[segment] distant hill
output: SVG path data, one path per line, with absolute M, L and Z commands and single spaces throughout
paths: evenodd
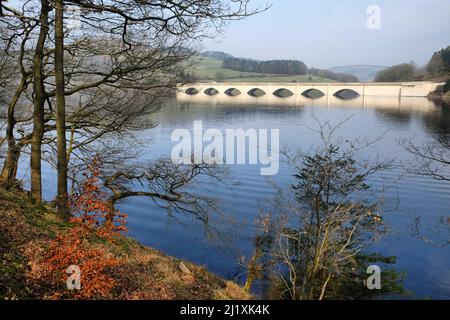
M 201 56 L 215 59 L 223 61 L 224 60 L 230 58 L 231 58 L 235 57 L 230 54 L 220 51 L 206 51 L 201 53 Z
M 378 72 L 386 69 L 386 66 L 366 65 L 349 65 L 347 66 L 341 66 L 330 68 L 327 70 L 334 72 L 342 73 L 351 74 L 357 77 L 363 82 L 373 82 Z

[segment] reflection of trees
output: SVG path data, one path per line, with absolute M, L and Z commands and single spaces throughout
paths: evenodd
M 414 155 L 416 163 L 413 169 L 409 169 L 417 174 L 434 177 L 434 179 L 450 181 L 450 175 L 446 174 L 445 168 L 450 165 L 450 111 L 449 106 L 445 104 L 437 108 L 436 112 L 427 113 L 423 115 L 422 120 L 426 129 L 430 132 L 430 135 L 433 139 L 420 145 L 412 139 L 403 141 L 402 144 L 408 151 Z
M 430 133 L 432 141 L 421 144 L 417 144 L 413 139 L 403 141 L 402 144 L 414 157 L 415 163 L 410 167 L 409 171 L 419 175 L 432 177 L 434 179 L 440 181 L 446 181 L 450 182 L 450 174 L 447 169 L 450 165 L 450 106 L 444 102 L 436 102 L 436 108 L 435 112 L 425 113 L 422 118 L 424 126 Z M 437 243 L 429 237 L 422 234 L 421 225 L 421 219 L 419 216 L 416 220 L 416 226 L 414 231 L 414 235 L 428 242 L 435 244 L 446 245 L 450 245 L 450 238 L 441 240 Z M 440 234 L 439 228 L 443 227 L 450 231 L 447 226 L 450 226 L 450 216 L 445 217 L 441 217 L 438 222 L 438 229 L 435 233 Z
M 449 105 L 443 101 L 433 101 L 435 108 L 428 112 L 415 112 L 406 106 L 402 107 L 401 109 L 393 108 L 388 109 L 384 108 L 374 109 L 374 113 L 378 118 L 391 124 L 400 125 L 404 126 L 409 125 L 413 118 L 418 118 L 423 124 L 425 129 L 435 137 L 443 135 L 447 136 L 450 132 L 450 105 Z
M 412 117 L 412 112 L 407 109 L 402 110 L 398 109 L 375 109 L 375 115 L 382 120 L 392 124 L 400 125 L 405 126 L 409 125 L 410 122 Z
M 434 101 L 436 108 L 435 112 L 427 113 L 423 115 L 422 119 L 424 126 L 432 135 L 437 141 L 441 141 L 442 139 L 447 140 L 449 139 L 450 131 L 450 105 L 443 101 Z
M 286 117 L 289 118 L 293 116 L 297 116 L 303 112 L 304 108 L 292 107 L 285 107 L 266 105 L 259 105 L 257 106 L 248 106 L 240 107 L 234 106 L 228 107 L 225 106 L 215 109 L 215 113 L 220 117 L 226 117 L 227 119 L 231 117 L 238 119 L 241 119 L 242 117 L 269 116 L 274 116 L 278 118 Z
M 214 122 L 220 120 L 229 121 L 236 120 L 236 126 L 248 119 L 249 120 L 269 118 L 276 119 L 286 118 L 287 119 L 299 118 L 300 115 L 303 114 L 304 108 L 300 107 L 284 107 L 268 105 L 251 105 L 245 106 L 220 104 L 214 105 L 207 105 L 185 102 L 175 102 L 178 104 L 169 106 L 163 109 L 164 111 L 159 114 L 160 119 L 166 123 L 170 123 L 181 119 L 184 121 L 192 121 L 200 119 L 204 121 L 210 120 Z

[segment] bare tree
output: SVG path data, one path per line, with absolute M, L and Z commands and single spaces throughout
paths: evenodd
M 42 146 L 42 141 L 44 133 L 45 110 L 44 110 L 47 97 L 45 88 L 44 61 L 44 52 L 49 30 L 49 14 L 51 8 L 48 0 L 41 0 L 41 6 L 39 19 L 40 23 L 39 35 L 37 41 L 33 61 L 33 101 L 34 105 L 33 118 L 33 130 L 31 140 L 31 155 L 30 159 L 31 183 L 31 198 L 39 204 L 42 200 L 42 187 L 41 168 Z
M 445 135 L 439 135 L 435 137 L 434 141 L 419 145 L 412 140 L 411 139 L 402 141 L 402 144 L 407 151 L 414 155 L 415 159 L 415 165 L 410 167 L 409 171 L 418 175 L 429 176 L 437 180 L 446 181 L 450 181 L 450 176 L 446 175 L 444 168 L 450 165 L 450 140 L 448 136 L 444 134 Z
M 2 40 L 0 44 L 2 51 L 0 51 L 0 70 L 2 70 L 2 74 L 0 76 L 0 133 L 1 131 L 0 138 L 0 159 L 4 158 L 3 157 L 3 147 L 5 140 L 6 142 L 6 137 L 3 133 L 4 123 L 7 123 L 7 121 L 3 122 L 8 117 L 3 112 L 3 107 L 7 101 L 6 97 L 8 93 L 6 93 L 9 81 L 12 79 L 11 70 L 10 64 L 11 62 L 9 58 L 6 54 L 4 50 L 6 46 Z
M 23 10 L 8 10 L 9 15 L 2 17 L 1 20 L 3 26 L 1 34 L 2 46 L 2 53 L 3 61 L 8 64 L 9 68 L 6 67 L 1 69 L 8 72 L 2 72 L 3 76 L 2 80 L 4 88 L 2 92 L 2 99 L 7 106 L 7 116 L 5 138 L 7 142 L 7 152 L 0 178 L 0 182 L 7 185 L 12 183 L 15 179 L 21 150 L 25 145 L 31 143 L 31 133 L 25 134 L 21 127 L 20 131 L 15 130 L 17 124 L 25 121 L 29 121 L 29 115 L 18 115 L 17 109 L 23 104 L 30 104 L 31 102 L 24 97 L 32 81 L 32 71 L 28 68 L 32 55 L 31 51 L 27 45 L 32 33 L 38 24 L 38 20 L 24 17 Z M 14 136 L 20 134 L 20 139 Z
M 60 142 L 57 154 L 60 182 L 60 195 L 65 199 L 67 180 L 63 173 L 68 170 L 64 156 L 74 156 L 73 150 L 62 151 L 66 148 L 64 129 L 75 137 L 84 129 L 77 124 L 68 122 L 71 115 L 81 123 L 81 118 L 76 116 L 74 110 L 93 96 L 99 96 L 109 91 L 121 92 L 123 98 L 122 106 L 126 106 L 127 98 L 139 92 L 153 101 L 155 97 L 167 95 L 167 89 L 174 89 L 183 72 L 184 63 L 194 52 L 196 41 L 220 32 L 227 21 L 240 19 L 261 11 L 248 9 L 249 0 L 227 1 L 222 0 L 206 1 L 112 1 L 108 3 L 101 1 L 66 1 L 57 3 L 60 10 L 62 4 L 81 10 L 80 21 L 82 28 L 77 30 L 64 29 L 64 45 L 61 51 L 61 29 L 61 14 L 55 19 L 53 3 L 42 1 L 23 1 L 13 4 L 1 3 L 4 15 L 0 20 L 18 35 L 24 40 L 24 55 L 22 60 L 28 61 L 23 70 L 31 75 L 25 78 L 34 85 L 19 91 L 19 96 L 30 98 L 34 105 L 33 118 L 33 132 L 24 132 L 20 141 L 15 136 L 14 107 L 8 117 L 11 121 L 8 147 L 9 161 L 5 161 L 3 171 L 9 180 L 15 179 L 16 165 L 22 148 L 31 142 L 31 154 L 32 196 L 37 202 L 41 202 L 42 194 L 40 162 L 43 154 L 42 141 L 55 142 L 51 131 L 57 129 Z M 108 107 L 102 111 L 106 118 L 116 119 L 117 113 L 107 114 Z M 103 138 L 104 134 L 98 131 L 89 142 Z M 34 30 L 24 37 L 25 23 Z M 61 78 L 65 79 L 63 99 Z M 110 133 L 108 128 L 103 127 L 103 132 Z M 24 124 L 21 129 L 30 130 Z M 63 117 L 63 112 L 67 113 L 67 117 Z
M 413 162 L 408 166 L 407 170 L 414 174 L 432 178 L 438 181 L 450 182 L 450 176 L 446 170 L 450 165 L 450 136 L 447 130 L 440 128 L 432 134 L 432 140 L 425 143 L 419 144 L 412 139 L 402 140 L 401 145 L 414 156 Z M 438 219 L 436 231 L 434 235 L 426 235 L 421 231 L 422 218 L 418 216 L 415 220 L 415 225 L 413 229 L 413 236 L 421 239 L 433 245 L 446 246 L 450 244 L 449 231 L 450 233 L 450 216 L 443 216 Z M 441 232 L 443 228 L 446 230 L 445 235 Z
M 68 167 L 66 145 L 66 117 L 65 90 L 64 61 L 64 0 L 55 0 L 55 51 L 54 55 L 55 75 L 56 120 L 57 142 L 57 210 L 59 215 L 67 220 L 70 214 L 69 208 L 67 186 L 68 188 Z
M 260 241 L 264 246 L 264 255 L 260 252 L 258 256 L 268 255 L 272 266 L 271 280 L 274 288 L 278 286 L 279 297 L 289 299 L 313 300 L 353 298 L 371 294 L 363 285 L 366 263 L 369 259 L 386 261 L 385 257 L 368 255 L 365 251 L 374 241 L 384 234 L 382 190 L 372 189 L 367 182 L 369 177 L 390 167 L 390 161 L 375 161 L 356 160 L 359 150 L 375 142 L 372 141 L 349 141 L 333 137 L 337 128 L 325 123 L 320 126 L 321 144 L 309 153 L 284 151 L 284 154 L 295 171 L 295 183 L 287 190 L 279 189 L 273 201 L 273 210 L 262 214 L 260 224 Z M 383 292 L 392 288 L 386 285 Z
M 109 199 L 111 206 L 111 212 L 114 212 L 114 206 L 119 201 L 131 197 L 147 197 L 153 200 L 159 206 L 165 208 L 171 217 L 178 213 L 186 214 L 208 226 L 209 216 L 213 212 L 220 213 L 216 199 L 206 194 L 202 194 L 200 191 L 192 192 L 193 187 L 202 185 L 203 191 L 206 185 L 215 185 L 218 183 L 223 183 L 228 173 L 225 167 L 212 164 L 197 164 L 187 165 L 175 164 L 169 159 L 162 158 L 150 164 L 140 167 L 135 165 L 118 171 L 109 169 L 110 173 L 105 173 L 104 180 L 104 186 L 111 191 L 111 195 Z M 136 185 L 141 186 L 141 188 L 136 187 Z

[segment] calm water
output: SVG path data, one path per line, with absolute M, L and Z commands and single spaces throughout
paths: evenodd
M 442 247 L 429 244 L 412 236 L 415 217 L 422 216 L 423 232 L 436 240 L 450 238 L 448 229 L 441 230 L 440 234 L 436 233 L 439 216 L 450 215 L 450 184 L 411 174 L 406 169 L 414 158 L 398 144 L 403 139 L 413 137 L 417 143 L 432 141 L 434 134 L 450 132 L 450 110 L 435 105 L 424 99 L 373 99 L 369 101 L 332 102 L 328 101 L 308 102 L 278 99 L 275 106 L 261 105 L 257 100 L 245 101 L 207 98 L 211 100 L 182 97 L 177 101 L 170 103 L 152 117 L 160 124 L 156 128 L 143 132 L 141 137 L 145 142 L 143 158 L 155 158 L 159 156 L 169 156 L 174 143 L 169 140 L 172 130 L 179 128 L 193 130 L 193 121 L 202 120 L 204 128 L 217 128 L 223 130 L 230 128 L 279 128 L 281 145 L 307 150 L 314 144 L 318 143 L 318 136 L 307 127 L 314 127 L 313 115 L 321 121 L 328 120 L 334 124 L 352 116 L 339 132 L 340 136 L 349 138 L 360 137 L 375 138 L 382 135 L 380 142 L 366 151 L 366 157 L 395 158 L 394 169 L 372 178 L 371 184 L 389 186 L 386 197 L 393 201 L 387 201 L 385 218 L 389 227 L 389 234 L 373 246 L 373 250 L 397 257 L 396 269 L 406 272 L 405 287 L 419 298 L 431 297 L 437 299 L 450 298 L 450 246 Z M 185 217 L 179 217 L 181 224 L 168 217 L 164 210 L 157 207 L 149 200 L 141 198 L 128 199 L 120 203 L 120 209 L 129 215 L 129 235 L 136 238 L 144 244 L 152 246 L 171 255 L 204 265 L 210 270 L 229 279 L 234 279 L 239 269 L 239 258 L 251 255 L 255 230 L 255 220 L 259 209 L 267 207 L 274 193 L 272 183 L 285 187 L 293 182 L 291 169 L 284 163 L 280 163 L 280 173 L 272 177 L 260 176 L 258 166 L 230 166 L 233 182 L 210 190 L 210 194 L 221 199 L 221 209 L 236 220 L 233 224 L 216 218 L 212 222 L 231 242 L 207 241 L 202 224 Z M 48 175 L 48 185 L 55 184 Z

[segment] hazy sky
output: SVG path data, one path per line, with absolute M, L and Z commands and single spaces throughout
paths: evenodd
M 419 65 L 426 64 L 434 51 L 450 45 L 450 0 L 317 0 L 313 1 L 297 0 L 251 0 L 252 6 L 259 7 L 269 2 L 273 5 L 268 11 L 241 21 L 232 22 L 221 35 L 214 40 L 208 40 L 204 44 L 206 50 L 218 50 L 227 52 L 236 56 L 263 59 L 282 58 L 303 60 L 308 66 L 327 67 L 356 64 L 392 65 L 413 60 Z M 367 10 L 370 5 L 377 5 L 381 10 L 381 29 L 371 31 L 367 26 L 368 15 Z

